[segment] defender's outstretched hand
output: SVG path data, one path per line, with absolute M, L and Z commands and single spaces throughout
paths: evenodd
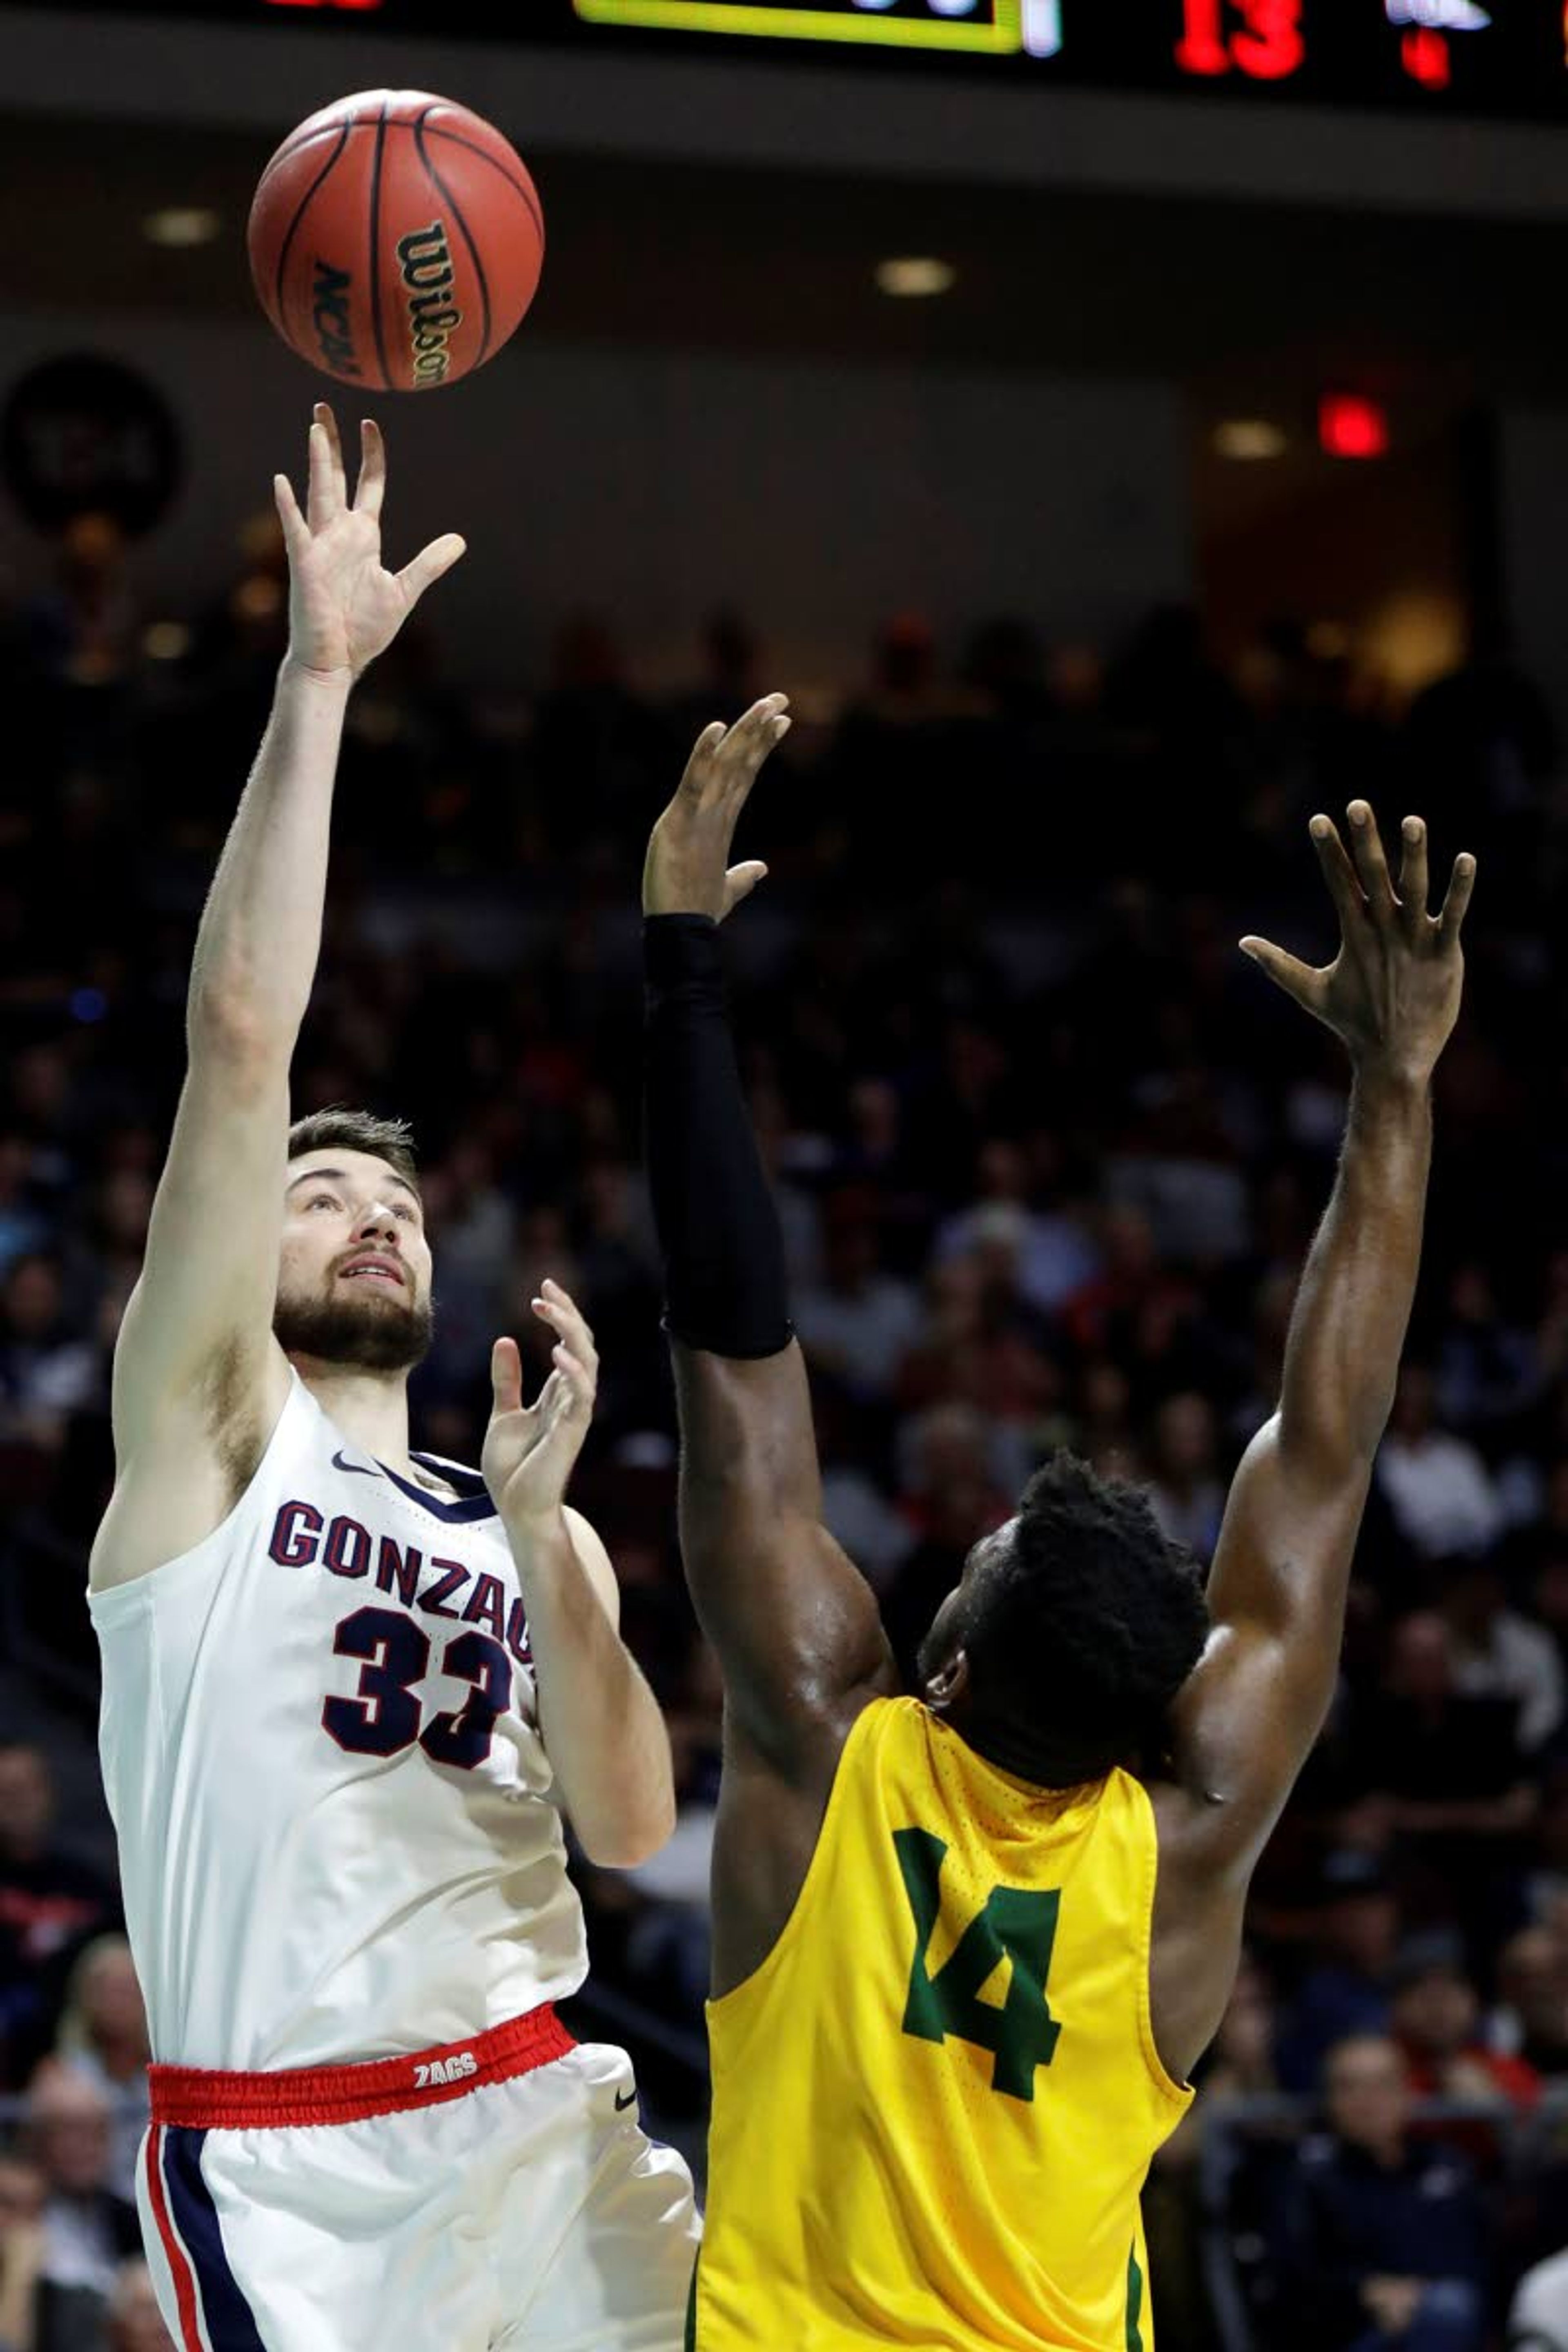
M 1358 1066 L 1373 1065 L 1403 1080 L 1423 1084 L 1428 1079 L 1458 1016 L 1464 970 L 1460 936 L 1476 875 L 1476 860 L 1467 854 L 1458 857 L 1441 914 L 1429 915 L 1426 826 L 1415 816 L 1404 820 L 1402 868 L 1396 894 L 1373 812 L 1363 800 L 1348 808 L 1351 853 L 1327 815 L 1313 816 L 1310 831 L 1342 925 L 1341 949 L 1331 965 L 1315 970 L 1262 938 L 1247 937 L 1240 946 L 1280 988 L 1342 1037 Z
M 761 767 L 790 728 L 786 696 L 775 693 L 761 699 L 728 731 L 720 722 L 708 727 L 699 738 L 676 795 L 656 824 L 649 842 L 643 880 L 643 912 L 647 915 L 704 913 L 719 922 L 766 877 L 766 865 L 753 859 L 731 867 L 727 863 L 736 824 Z
M 532 1311 L 556 1333 L 550 1373 L 532 1406 L 522 1405 L 521 1353 L 514 1339 L 498 1337 L 492 1350 L 493 1408 L 480 1458 L 483 1475 L 495 1507 L 510 1521 L 548 1519 L 557 1513 L 592 1419 L 598 1362 L 590 1329 L 569 1294 L 547 1277 Z
M 380 520 L 386 478 L 385 449 L 379 428 L 371 419 L 363 424 L 361 468 L 355 497 L 349 501 L 344 461 L 333 411 L 325 404 L 317 404 L 310 431 L 307 507 L 303 515 L 287 475 L 274 477 L 276 504 L 285 535 L 290 571 L 290 658 L 299 667 L 323 675 L 357 677 L 391 642 L 426 589 L 465 553 L 465 541 L 448 533 L 430 543 L 395 575 L 382 567 Z

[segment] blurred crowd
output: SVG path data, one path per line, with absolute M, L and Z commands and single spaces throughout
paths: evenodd
M 629 2037 L 668 2128 L 700 2137 L 707 1864 L 719 1752 L 718 1683 L 685 1601 L 674 1545 L 674 1428 L 639 1145 L 638 875 L 643 841 L 700 723 L 795 684 L 797 725 L 758 791 L 742 845 L 772 873 L 733 927 L 734 993 L 751 1099 L 781 1204 L 835 1529 L 873 1583 L 906 1663 L 974 1538 L 1002 1521 L 1031 1465 L 1058 1444 L 1150 1483 L 1163 1524 L 1206 1559 L 1238 1452 L 1273 1405 L 1294 1284 L 1331 1180 L 1347 1085 L 1341 1052 L 1236 952 L 1246 930 L 1321 957 L 1333 939 L 1306 819 L 1364 792 L 1390 829 L 1412 807 L 1431 819 L 1436 860 L 1479 853 L 1468 1010 L 1441 1072 L 1426 1278 L 1357 1564 L 1342 1687 L 1328 1729 L 1257 1883 L 1242 1978 L 1194 2113 L 1150 2184 L 1163 2352 L 1568 2352 L 1568 1248 L 1556 1225 L 1564 1182 L 1564 813 L 1552 719 L 1499 644 L 1399 709 L 1342 654 L 1284 621 L 1226 668 L 1189 612 L 1163 610 L 1110 648 L 1043 644 L 1026 620 L 1000 618 L 951 646 L 911 614 L 881 629 L 852 691 L 777 677 L 740 615 L 713 618 L 679 693 L 647 693 L 605 619 L 564 625 L 542 680 L 458 688 L 416 631 L 366 680 L 351 706 L 321 979 L 295 1065 L 295 1110 L 347 1101 L 414 1119 L 437 1263 L 437 1338 L 413 1386 L 416 1443 L 477 1460 L 493 1333 L 511 1328 L 542 1368 L 528 1297 L 549 1271 L 584 1302 L 604 1359 L 601 1405 L 575 1491 L 616 1557 L 630 1638 L 669 1714 L 682 1800 L 671 1846 L 631 1874 L 579 1873 L 592 1919 L 595 2021 Z M 263 719 L 287 622 L 280 551 L 259 524 L 211 607 L 148 627 L 112 526 L 87 517 L 0 632 L 11 740 L 0 780 L 0 1664 L 25 1675 L 64 1743 L 91 1730 L 97 1667 L 82 1596 L 85 1554 L 109 1489 L 108 1369 L 183 1071 L 183 1000 L 195 919 Z M 132 2193 L 146 2037 L 103 1837 L 57 1811 L 54 1739 L 0 1746 L 0 2345 L 9 2352 L 92 2352 L 163 2343 L 135 2256 Z

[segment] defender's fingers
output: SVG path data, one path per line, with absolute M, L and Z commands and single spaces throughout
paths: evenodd
M 725 878 L 726 893 L 726 912 L 732 911 L 767 876 L 768 869 L 764 862 L 752 860 L 743 862 L 727 870 Z
M 1426 921 L 1428 911 L 1429 885 L 1427 833 L 1423 820 L 1410 815 L 1402 825 L 1403 853 L 1398 889 L 1400 901 L 1408 921 L 1414 926 Z
M 515 1340 L 508 1337 L 498 1337 L 492 1346 L 491 1372 L 494 1409 L 498 1412 L 517 1411 L 521 1407 L 521 1354 Z
M 713 758 L 725 739 L 726 731 L 723 721 L 714 721 L 706 726 L 697 740 L 683 772 L 677 798 L 700 799 L 711 777 Z
M 466 542 L 459 534 L 447 533 L 430 543 L 403 569 L 397 578 L 411 609 L 430 587 L 454 566 L 467 551 Z
M 379 519 L 384 503 L 386 477 L 385 444 L 376 421 L 368 417 L 363 421 L 361 431 L 361 467 L 354 501 L 354 510 Z
M 1458 940 L 1470 901 L 1477 871 L 1477 860 L 1467 852 L 1457 858 L 1449 887 L 1439 919 L 1442 934 L 1446 942 Z
M 1347 812 L 1352 856 L 1355 870 L 1371 910 L 1375 914 L 1394 910 L 1396 902 L 1386 858 L 1373 812 L 1366 802 L 1359 800 L 1351 803 Z
M 730 730 L 724 741 L 725 765 L 733 782 L 749 783 L 772 749 L 782 740 L 789 726 L 787 695 L 776 693 L 760 698 Z
M 1250 934 L 1239 942 L 1240 949 L 1280 988 L 1299 1003 L 1315 1013 L 1321 1000 L 1324 974 L 1269 941 Z
M 1333 821 L 1321 813 L 1310 820 L 1310 833 L 1342 926 L 1346 930 L 1366 915 L 1366 903 L 1361 884 Z
M 276 506 L 290 561 L 295 560 L 309 546 L 310 532 L 289 477 L 280 473 L 274 477 L 273 488 Z

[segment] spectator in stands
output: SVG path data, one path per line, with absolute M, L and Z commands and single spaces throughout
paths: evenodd
M 1522 1861 L 1522 1838 L 1533 1821 L 1539 1795 L 1516 1741 L 1517 1703 L 1510 1697 L 1466 1695 L 1457 1685 L 1453 1637 L 1445 1617 L 1426 1610 L 1407 1615 L 1393 1631 L 1384 1686 L 1363 1696 L 1352 1724 L 1353 1771 L 1363 1790 L 1384 1796 L 1403 1848 L 1462 1907 L 1499 1899 L 1499 1885 L 1511 1864 Z
M 1317 2090 L 1324 2055 L 1337 2043 L 1352 2037 L 1382 2035 L 1387 2030 L 1400 1929 L 1400 1914 L 1392 1885 L 1374 1855 L 1346 1848 L 1327 1857 L 1319 1891 L 1322 1907 L 1314 1949 L 1317 1956 L 1300 1985 L 1277 2050 L 1280 2078 L 1288 2088 L 1301 2094 Z
M 43 2259 L 43 2217 L 47 2188 L 42 2175 L 34 2165 L 16 2158 L 0 2158 L 0 2352 L 35 2352 L 34 2327 L 38 2277 Z
M 123 683 L 131 670 L 135 650 L 136 614 L 127 578 L 125 534 L 119 524 L 107 513 L 83 512 L 72 518 L 60 539 L 55 584 L 29 602 L 23 615 L 34 662 L 43 677 L 63 686 L 93 691 Z
M 1204 1397 L 1187 1391 L 1167 1399 L 1157 1412 L 1150 1460 L 1151 1496 L 1156 1517 L 1167 1537 L 1206 1563 L 1212 1559 L 1224 1513 L 1226 1490 L 1217 1472 L 1217 1436 L 1212 1407 Z
M 1445 1578 L 1439 1607 L 1449 1632 L 1453 1688 L 1463 1696 L 1506 1699 L 1515 1706 L 1518 1744 L 1527 1759 L 1536 1756 L 1552 1742 L 1563 1725 L 1568 1696 L 1563 1662 L 1552 1637 L 1540 1626 L 1508 1606 L 1505 1582 L 1498 1566 L 1490 1559 L 1454 1561 Z
M 1123 1370 L 1108 1358 L 1097 1358 L 1084 1366 L 1079 1383 L 1077 1424 L 1071 1440 L 1075 1450 L 1102 1476 L 1135 1477 L 1141 1475 L 1142 1463 L 1131 1423 L 1130 1384 Z
M 1485 1552 L 1505 1533 L 1502 1507 L 1493 1482 L 1475 1446 L 1436 1425 L 1435 1380 L 1430 1366 L 1410 1361 L 1401 1372 L 1388 1433 L 1378 1459 L 1377 1476 L 1403 1537 L 1419 1555 L 1429 1560 Z
M 882 1397 L 890 1392 L 900 1363 L 922 1328 L 919 1299 L 912 1286 L 889 1274 L 882 1265 L 873 1197 L 859 1190 L 837 1193 L 824 1206 L 822 1278 L 797 1294 L 795 1319 L 799 1340 L 815 1367 L 859 1397 Z
M 1336 2045 L 1327 2064 L 1327 2131 L 1304 2142 L 1286 2192 L 1280 2223 L 1282 2266 L 1289 2282 L 1293 2320 L 1303 2352 L 1482 2352 L 1487 2342 L 1488 2242 L 1483 2210 L 1467 2163 L 1448 2147 L 1410 2137 L 1410 2092 L 1404 2058 L 1396 2045 L 1384 2038 L 1359 2035 Z
M 907 1672 L 912 1672 L 915 1654 L 944 1593 L 950 1590 L 973 1542 L 1005 1522 L 1011 1508 L 1007 1490 L 1000 1486 L 991 1465 L 986 1427 L 981 1415 L 967 1403 L 940 1404 L 909 1421 L 899 1433 L 900 1478 L 904 1507 L 916 1538 L 883 1609 L 889 1639 Z
M 56 1804 L 52 1775 L 42 1751 L 25 1743 L 0 1744 L 0 2062 L 8 2058 L 12 2083 L 20 2079 L 30 2055 L 41 2052 L 51 2031 L 71 1958 L 89 1938 L 116 1922 L 119 1906 L 96 1871 L 60 1850 L 52 1838 Z
M 55 1259 L 34 1252 L 21 1255 L 12 1265 L 0 1289 L 0 1435 L 23 1438 L 34 1445 L 53 1449 L 61 1440 L 68 1416 L 87 1405 L 104 1376 L 107 1363 L 95 1339 L 74 1332 L 65 1316 L 60 1268 Z
M 1553 1928 L 1543 1925 L 1521 1929 L 1504 1946 L 1498 1968 L 1499 2003 L 1489 2035 L 1494 2048 L 1525 2062 L 1541 2076 L 1554 2082 L 1568 2076 L 1568 1949 Z
M 1448 1320 L 1436 1366 L 1436 1402 L 1445 1423 L 1481 1439 L 1494 1433 L 1507 1434 L 1536 1403 L 1542 1389 L 1542 1369 L 1534 1335 L 1503 1318 L 1490 1271 L 1484 1263 L 1471 1260 L 1458 1268 L 1449 1289 Z
M 984 1238 L 986 1211 L 999 1203 L 1016 1212 L 1016 1240 L 1017 1283 L 1022 1297 L 1041 1313 L 1054 1313 L 1097 1275 L 1100 1254 L 1086 1223 L 1068 1206 L 1042 1209 L 1035 1202 L 1036 1190 L 1045 1183 L 1054 1193 L 1059 1187 L 1061 1154 L 1054 1138 L 1039 1135 L 1028 1154 L 1016 1140 L 994 1137 L 982 1147 L 977 1165 L 978 1199 L 941 1223 L 933 1251 L 938 1263 L 969 1253 Z
M 1568 1895 L 1568 1764 L 1555 1764 L 1542 1780 L 1540 1807 L 1534 1827 L 1530 1872 L 1523 1888 L 1530 1916 L 1540 1921 L 1561 1898 Z
M 1279 2095 L 1280 2084 L 1275 2052 L 1277 2016 L 1272 1987 L 1251 1952 L 1244 1952 L 1231 1994 L 1202 2082 L 1204 2107 Z
M 113 2154 L 110 2104 L 101 2090 L 53 2059 L 40 2067 L 28 2089 L 26 2106 L 26 2143 L 46 2182 L 38 2300 L 40 2352 L 94 2342 L 119 2266 L 141 2250 L 140 2227 L 135 2206 L 109 2185 Z
M 43 1247 L 50 1234 L 50 1223 L 37 1195 L 32 1143 L 21 1133 L 0 1134 L 0 1276 L 19 1255 L 35 1253 Z
M 110 2186 L 122 2198 L 134 2202 L 137 2159 L 142 2135 L 150 2120 L 147 2067 L 151 2055 L 143 2000 L 128 1941 L 113 1933 L 95 1939 L 79 1954 L 70 1972 L 55 2048 L 60 2063 L 99 2090 L 111 2105 L 113 2150 L 109 2174 Z
M 144 2261 L 132 2260 L 121 2266 L 110 2291 L 107 2317 L 107 2341 L 104 2352 L 176 2352 L 160 2314 L 150 2273 Z
M 1542 2078 L 1524 2059 L 1487 2045 L 1480 2036 L 1481 2000 L 1466 1971 L 1458 1938 L 1439 1932 L 1414 1939 L 1398 1958 L 1391 2015 L 1392 2033 L 1405 2058 L 1411 2095 L 1529 2113 L 1539 2104 Z

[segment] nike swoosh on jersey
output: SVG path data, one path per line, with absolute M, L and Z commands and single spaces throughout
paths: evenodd
M 373 1466 L 353 1463 L 346 1458 L 341 1449 L 332 1455 L 332 1465 L 346 1472 L 380 1477 L 381 1472 Z
M 635 2085 L 625 2096 L 617 2093 L 615 2099 L 615 2105 L 617 2111 L 623 2111 L 635 2104 L 638 2096 Z

